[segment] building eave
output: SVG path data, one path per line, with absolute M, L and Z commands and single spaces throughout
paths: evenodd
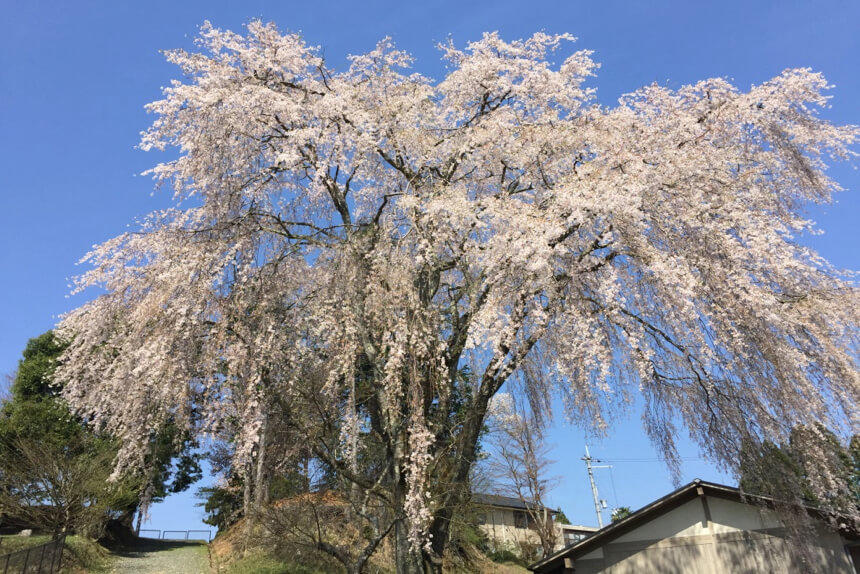
M 738 488 L 697 479 L 656 500 L 626 517 L 599 530 L 590 536 L 572 545 L 560 550 L 546 558 L 529 566 L 529 569 L 539 574 L 556 569 L 563 565 L 565 559 L 575 559 L 648 522 L 654 518 L 700 496 L 708 496 L 722 498 L 737 502 L 750 503 L 750 501 L 758 501 L 764 506 L 774 506 L 775 501 L 771 498 L 741 493 Z M 814 507 L 806 507 L 810 514 L 824 519 L 824 513 Z

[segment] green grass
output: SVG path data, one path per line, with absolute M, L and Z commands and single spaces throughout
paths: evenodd
M 51 536 L 47 535 L 35 535 L 26 537 L 14 535 L 0 537 L 0 555 L 3 555 L 34 546 L 38 546 L 51 540 Z
M 103 572 L 110 566 L 109 552 L 95 541 L 81 536 L 66 536 L 62 559 L 64 572 L 84 571 L 89 572 Z M 50 535 L 35 535 L 27 537 L 13 535 L 0 537 L 0 555 L 4 555 L 31 547 L 39 546 L 52 540 Z
M 284 562 L 271 557 L 260 554 L 252 554 L 232 562 L 223 572 L 226 574 L 325 574 L 326 571 L 315 568 L 292 563 Z
M 511 564 L 526 567 L 527 563 L 510 549 L 499 549 L 486 552 L 487 557 L 494 562 L 501 564 Z
M 63 556 L 63 571 L 104 572 L 108 570 L 112 562 L 109 551 L 95 541 L 81 536 L 67 536 Z

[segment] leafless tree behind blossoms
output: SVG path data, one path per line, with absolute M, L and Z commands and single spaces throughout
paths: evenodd
M 543 557 L 549 556 L 555 550 L 559 536 L 551 511 L 547 506 L 549 493 L 559 480 L 550 473 L 553 461 L 549 458 L 550 446 L 546 440 L 546 428 L 542 420 L 529 410 L 517 396 L 510 393 L 498 393 L 493 397 L 487 417 L 488 434 L 485 442 L 489 448 L 487 463 L 489 473 L 502 493 L 517 498 L 524 504 L 528 527 L 535 535 Z
M 614 107 L 599 106 L 583 83 L 598 68 L 585 50 L 554 63 L 554 55 L 572 36 L 537 34 L 524 41 L 506 42 L 493 32 L 461 49 L 449 43 L 440 47 L 448 69 L 438 82 L 409 70 L 413 60 L 386 40 L 338 73 L 298 35 L 280 33 L 273 25 L 252 21 L 245 36 L 203 25 L 197 52 L 170 51 L 166 57 L 184 72 L 149 109 L 156 121 L 142 136 L 142 149 L 177 149 L 179 155 L 149 172 L 175 192 L 175 207 L 152 214 L 139 229 L 100 244 L 84 259 L 92 267 L 78 279 L 78 288 L 101 287 L 105 293 L 65 316 L 60 327 L 71 343 L 56 374 L 66 382 L 66 397 L 79 411 L 125 439 L 117 471 L 143 463 L 140 438 L 167 415 L 215 434 L 228 418 L 237 422 L 235 467 L 252 469 L 274 400 L 312 453 L 352 485 L 352 496 L 386 508 L 371 539 L 392 531 L 399 572 L 440 569 L 453 511 L 463 498 L 489 401 L 503 384 L 533 362 L 542 374 L 528 380 L 562 395 L 570 415 L 601 430 L 638 394 L 644 402 L 644 429 L 676 469 L 676 436 L 685 428 L 715 463 L 736 469 L 741 445 L 787 436 L 793 425 L 820 422 L 843 432 L 857 421 L 857 297 L 851 280 L 797 240 L 815 227 L 801 213 L 807 202 L 828 202 L 839 187 L 825 175 L 826 161 L 848 159 L 859 129 L 832 125 L 818 116 L 828 87 L 822 75 L 797 68 L 744 92 L 718 78 L 671 90 L 654 84 L 623 97 Z

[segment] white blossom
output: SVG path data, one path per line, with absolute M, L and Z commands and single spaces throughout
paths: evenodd
M 816 113 L 827 101 L 822 75 L 796 68 L 745 92 L 718 78 L 674 90 L 653 84 L 624 97 L 614 107 L 599 106 L 585 83 L 598 69 L 587 50 L 554 64 L 553 58 L 573 37 L 542 34 L 508 43 L 494 33 L 464 47 L 441 46 L 449 70 L 439 82 L 410 71 L 412 59 L 385 39 L 370 53 L 353 57 L 344 73 L 328 68 L 319 49 L 270 25 L 252 21 L 245 36 L 203 25 L 197 53 L 174 49 L 166 56 L 185 73 L 147 108 L 156 118 L 142 137 L 141 149 L 178 149 L 178 157 L 149 171 L 159 185 L 172 187 L 176 206 L 150 215 L 139 229 L 104 242 L 89 252 L 75 289 L 101 288 L 104 293 L 65 316 L 59 329 L 71 342 L 56 375 L 66 381 L 66 397 L 83 415 L 124 439 L 118 469 L 143 464 L 142 437 L 168 415 L 202 433 L 217 434 L 229 418 L 242 424 L 236 460 L 250 460 L 269 400 L 303 403 L 309 395 L 329 397 L 317 414 L 299 409 L 294 418 L 311 434 L 319 417 L 339 418 L 344 435 L 332 461 L 355 457 L 366 424 L 382 430 L 394 455 L 391 472 L 409 482 L 405 508 L 413 546 L 426 546 L 453 494 L 438 494 L 428 478 L 442 463 L 471 465 L 474 444 L 491 397 L 537 353 L 573 419 L 590 420 L 601 430 L 635 392 L 644 397 L 644 427 L 670 461 L 677 461 L 675 438 L 684 426 L 712 459 L 733 469 L 743 440 L 785 437 L 793 425 L 820 421 L 842 430 L 857 424 L 857 296 L 850 279 L 799 241 L 815 225 L 802 214 L 808 202 L 828 202 L 839 187 L 825 175 L 826 161 L 850 159 L 858 128 L 830 124 Z M 466 422 L 452 431 L 442 419 L 460 370 L 471 365 L 471 396 Z M 353 387 L 360 376 L 372 381 L 365 402 L 356 403 Z

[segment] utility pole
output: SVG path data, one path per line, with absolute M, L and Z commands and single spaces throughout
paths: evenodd
M 598 524 L 600 528 L 603 528 L 603 521 L 601 513 L 600 501 L 592 467 L 592 462 L 593 460 L 589 452 L 587 444 L 585 447 L 586 455 L 581 459 L 585 461 L 592 491 L 594 500 L 595 509 L 597 516 Z

